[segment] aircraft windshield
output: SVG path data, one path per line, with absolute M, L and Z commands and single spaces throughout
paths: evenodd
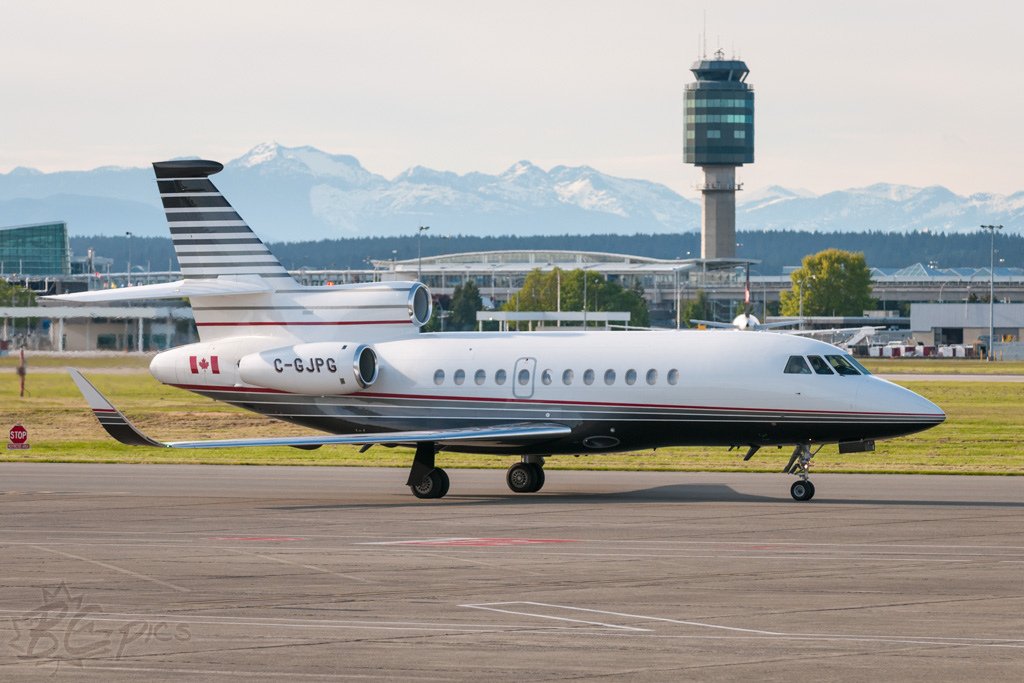
M 833 374 L 833 371 L 831 370 L 829 365 L 825 360 L 818 356 L 807 356 L 810 363 L 816 374 L 829 375 Z
M 791 356 L 786 365 L 784 371 L 785 374 L 811 374 L 811 371 L 807 364 L 806 360 L 801 356 Z
M 840 375 L 861 375 L 860 371 L 855 366 L 852 362 L 852 358 L 841 355 L 827 355 L 826 358 L 834 370 Z
M 863 364 L 859 363 L 856 359 L 851 356 L 842 356 L 855 367 L 864 375 L 870 375 L 872 374 Z

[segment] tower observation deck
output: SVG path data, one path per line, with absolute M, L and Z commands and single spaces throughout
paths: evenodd
M 702 230 L 702 259 L 736 257 L 735 192 L 743 187 L 735 181 L 735 167 L 754 162 L 754 91 L 745 81 L 750 71 L 743 61 L 725 58 L 720 49 L 712 59 L 700 59 L 690 67 L 697 80 L 685 86 L 684 97 L 685 120 L 684 162 L 701 167 L 704 172 L 704 181 L 699 187 L 703 195 Z

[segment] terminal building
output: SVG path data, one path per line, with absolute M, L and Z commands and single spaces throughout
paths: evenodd
M 63 222 L 53 222 L 0 228 L 0 274 L 13 274 L 23 276 L 66 276 L 71 274 L 71 251 L 68 236 L 67 224 Z
M 304 285 L 323 285 L 420 278 L 431 290 L 439 307 L 444 307 L 458 285 L 474 279 L 488 308 L 499 308 L 520 288 L 531 270 L 589 270 L 626 287 L 642 289 L 653 326 L 673 328 L 688 325 L 679 313 L 702 292 L 708 300 L 707 318 L 726 322 L 744 310 L 745 260 L 661 259 L 624 254 L 543 250 L 513 250 L 459 253 L 413 259 L 372 261 L 372 268 L 353 270 L 294 269 L 291 274 Z M 869 324 L 897 328 L 925 343 L 974 343 L 987 335 L 987 305 L 990 275 L 989 268 L 940 269 L 917 264 L 900 269 L 871 269 L 873 292 L 881 310 L 848 320 L 826 317 L 806 321 L 809 327 L 838 327 Z M 156 350 L 194 340 L 190 309 L 183 303 L 170 307 L 164 301 L 148 306 L 108 308 L 97 306 L 27 311 L 8 307 L 0 300 L 1 339 L 25 341 L 29 317 L 38 320 L 37 335 L 28 347 L 80 350 Z M 1024 301 L 1024 268 L 996 267 L 994 274 L 997 338 L 1019 337 L 1024 324 L 1024 303 L 1003 309 L 1004 303 Z M 8 271 L 3 278 L 40 291 L 66 291 L 127 285 L 127 273 L 110 273 L 101 278 L 86 273 L 61 276 L 18 276 Z M 780 293 L 793 287 L 788 274 L 764 275 L 757 272 L 755 263 L 750 276 L 751 311 L 762 320 L 773 320 Z M 132 273 L 133 284 L 179 280 L 181 275 L 178 271 Z M 1001 309 L 1009 316 L 1003 323 Z

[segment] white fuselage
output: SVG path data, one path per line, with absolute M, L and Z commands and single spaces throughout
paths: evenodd
M 160 354 L 151 365 L 154 376 L 161 381 L 280 418 L 335 432 L 417 429 L 543 420 L 571 424 L 578 433 L 566 450 L 606 450 L 679 444 L 727 445 L 846 441 L 894 436 L 935 425 L 945 417 L 939 407 L 910 391 L 870 375 L 788 374 L 784 371 L 790 356 L 819 357 L 845 355 L 838 348 L 813 339 L 763 332 L 715 331 L 578 331 L 574 332 L 410 334 L 375 343 L 365 339 L 358 342 L 372 348 L 377 362 L 375 382 L 365 388 L 351 380 L 353 341 L 324 342 L 303 346 L 282 346 L 278 337 L 249 336 L 200 343 Z M 238 372 L 257 357 L 266 364 L 268 381 L 259 385 L 244 381 Z M 196 370 L 189 359 L 218 355 L 218 371 Z M 296 362 L 295 348 L 315 348 L 314 352 Z

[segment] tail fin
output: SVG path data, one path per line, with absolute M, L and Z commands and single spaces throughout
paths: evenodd
M 247 275 L 260 277 L 273 289 L 286 288 L 297 284 L 281 264 L 221 194 L 208 177 L 221 171 L 223 167 L 219 162 L 200 160 L 177 160 L 153 163 L 160 194 L 167 218 L 174 248 L 184 278 L 214 278 L 224 275 Z

